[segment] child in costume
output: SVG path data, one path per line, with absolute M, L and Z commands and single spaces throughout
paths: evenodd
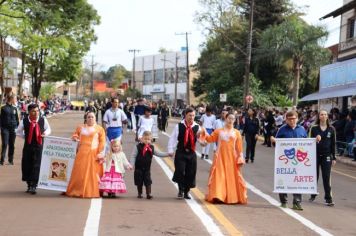
M 150 131 L 151 133 L 154 124 L 154 120 L 151 116 L 152 112 L 151 108 L 147 106 L 145 106 L 144 111 L 144 115 L 139 117 L 138 125 L 137 138 L 139 142 L 142 137 L 142 136 L 145 131 Z
M 161 157 L 167 157 L 169 153 L 160 152 L 151 144 L 152 140 L 152 133 L 149 131 L 144 131 L 142 135 L 141 142 L 136 145 L 132 154 L 131 160 L 131 164 L 135 166 L 134 177 L 134 181 L 138 191 L 138 198 L 142 198 L 142 194 L 143 184 L 146 188 L 146 199 L 152 199 L 151 190 L 152 181 L 151 178 L 151 173 L 150 171 L 153 155 Z
M 126 185 L 124 179 L 125 168 L 131 170 L 132 170 L 132 167 L 128 161 L 125 154 L 122 150 L 122 146 L 121 145 L 120 140 L 112 140 L 110 146 L 110 150 L 103 160 L 104 168 L 105 172 L 100 181 L 99 187 L 101 194 L 106 193 L 108 194 L 108 197 L 115 198 L 117 193 L 127 193 Z

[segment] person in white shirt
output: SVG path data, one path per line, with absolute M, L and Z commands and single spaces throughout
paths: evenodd
M 152 132 L 152 128 L 154 124 L 154 120 L 151 116 L 152 112 L 151 108 L 147 106 L 145 106 L 144 111 L 144 115 L 142 116 L 140 116 L 137 127 L 138 127 L 137 137 L 139 141 L 140 140 L 141 140 L 143 133 L 146 131 Z
M 214 130 L 214 123 L 216 120 L 216 118 L 214 114 L 212 114 L 212 109 L 208 106 L 206 109 L 206 114 L 202 115 L 201 119 L 200 120 L 200 125 L 205 128 L 206 132 L 210 135 Z M 208 145 L 202 147 L 202 150 L 201 159 L 208 159 L 208 157 L 210 149 L 210 144 L 206 144 Z
M 213 123 L 213 128 L 214 130 L 223 128 L 225 124 L 225 120 L 226 116 L 228 113 L 229 112 L 225 109 L 223 109 L 221 113 L 220 119 L 215 120 L 214 125 Z M 213 147 L 214 152 L 215 152 L 217 148 L 217 144 L 215 143 L 214 142 Z
M 123 110 L 119 109 L 119 99 L 117 98 L 112 98 L 111 103 L 112 103 L 112 107 L 105 112 L 103 119 L 104 127 L 106 130 L 107 139 L 107 143 L 110 143 L 111 140 L 115 140 L 116 139 L 121 140 L 122 130 L 122 125 L 127 122 L 127 117 Z
M 279 128 L 283 125 L 284 119 L 282 112 L 276 111 L 275 122 L 276 127 Z

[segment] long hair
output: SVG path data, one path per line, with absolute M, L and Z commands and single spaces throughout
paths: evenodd
M 122 152 L 122 148 L 121 141 L 117 139 L 114 139 L 110 141 L 110 148 L 109 155 L 110 157 L 113 153 L 112 148 L 113 145 L 118 144 L 119 145 L 121 150 L 118 152 Z
M 328 114 L 329 113 L 325 110 L 323 109 L 319 111 L 317 117 L 315 124 L 319 126 L 320 124 L 320 120 L 319 116 L 321 112 L 326 112 L 327 116 L 327 118 L 326 123 L 328 128 L 330 125 Z

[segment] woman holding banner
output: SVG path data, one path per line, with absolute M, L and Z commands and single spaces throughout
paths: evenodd
M 105 132 L 103 128 L 96 124 L 95 115 L 93 112 L 88 112 L 86 119 L 86 124 L 78 126 L 71 139 L 79 142 L 78 145 L 78 149 L 70 180 L 67 188 L 66 195 L 71 197 L 92 198 L 100 197 L 99 189 L 99 185 L 98 183 L 103 173 L 102 161 L 104 157 L 103 155 L 105 144 Z
M 325 204 L 328 206 L 335 206 L 332 198 L 331 183 L 331 170 L 332 166 L 336 164 L 336 159 L 335 155 L 336 149 L 336 132 L 334 127 L 330 125 L 328 118 L 328 114 L 326 110 L 321 110 L 315 125 L 311 127 L 310 134 L 311 138 L 315 137 L 317 141 L 317 179 L 319 179 L 319 169 L 321 168 L 324 189 L 325 195 Z M 309 201 L 312 202 L 314 201 L 317 195 L 311 195 Z
M 215 203 L 240 204 L 247 204 L 247 190 L 245 182 L 240 169 L 244 162 L 242 146 L 243 141 L 240 132 L 232 127 L 235 121 L 235 115 L 230 111 L 226 116 L 224 127 L 216 130 L 210 135 L 204 130 L 202 133 L 202 138 L 203 142 L 217 142 L 217 149 L 214 155 L 213 163 L 210 172 L 208 183 L 208 193 L 206 197 L 207 201 Z

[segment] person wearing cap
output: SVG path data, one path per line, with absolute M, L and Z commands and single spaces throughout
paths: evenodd
M 152 112 L 151 108 L 147 106 L 145 106 L 144 109 L 144 115 L 142 116 L 140 116 L 137 126 L 138 127 L 137 138 L 139 140 L 141 139 L 143 134 L 145 131 L 149 131 L 152 132 L 152 129 L 154 124 L 154 120 L 151 116 Z
M 47 136 L 51 133 L 51 129 L 47 120 L 45 117 L 40 116 L 40 112 L 39 108 L 37 104 L 30 104 L 28 107 L 28 111 L 29 115 L 22 120 L 21 120 L 17 130 L 17 135 L 24 138 L 24 144 L 22 158 L 22 180 L 27 183 L 27 193 L 36 194 L 37 182 L 38 184 L 41 163 L 43 143 L 43 137 Z

